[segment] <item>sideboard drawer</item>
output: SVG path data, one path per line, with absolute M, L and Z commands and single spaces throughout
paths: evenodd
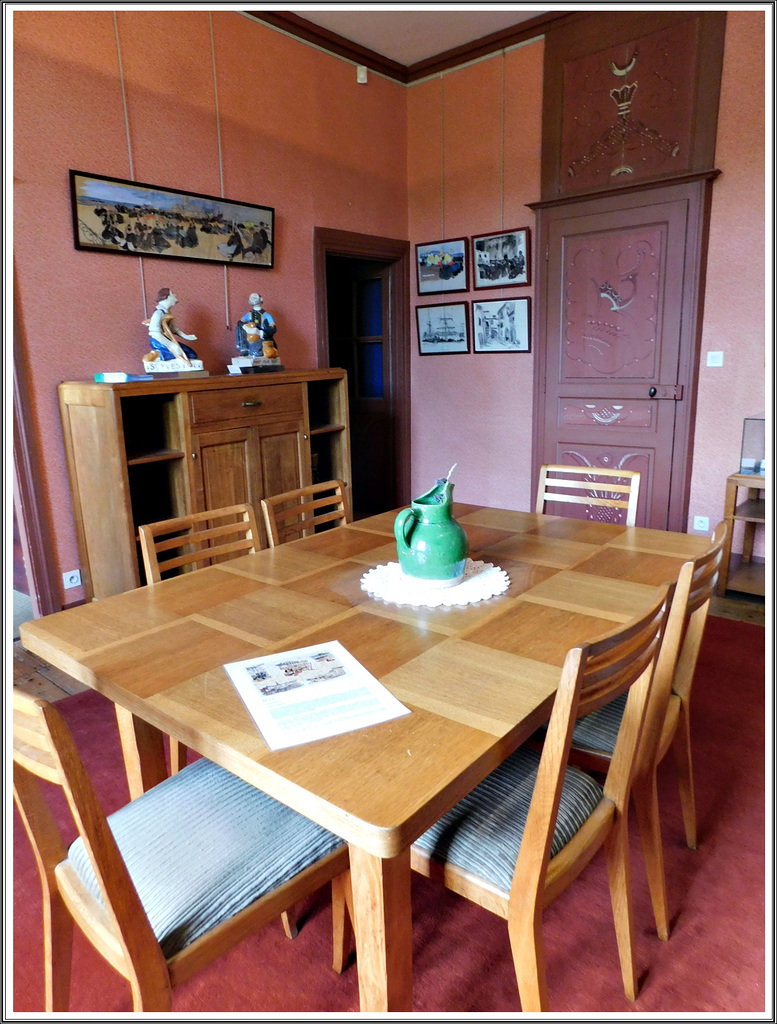
M 208 424 L 269 418 L 276 419 L 290 416 L 299 417 L 303 412 L 303 395 L 301 384 L 279 384 L 266 386 L 222 389 L 191 393 L 191 417 L 193 426 Z

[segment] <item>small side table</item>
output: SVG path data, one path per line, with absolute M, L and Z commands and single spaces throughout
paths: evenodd
M 718 596 L 724 596 L 727 589 L 759 595 L 765 595 L 765 576 L 764 567 L 751 561 L 756 527 L 765 523 L 765 497 L 761 497 L 767 486 L 765 476 L 737 473 L 728 476 L 727 483 L 724 515 L 728 530 L 722 557 L 718 582 Z M 738 521 L 745 522 L 742 561 L 734 568 L 730 569 L 732 536 L 734 525 Z M 737 505 L 739 489 L 747 489 L 747 498 Z

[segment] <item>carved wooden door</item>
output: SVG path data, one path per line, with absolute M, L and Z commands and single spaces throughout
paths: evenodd
M 542 462 L 638 470 L 641 475 L 637 525 L 684 531 L 686 524 L 700 314 L 703 241 L 709 183 L 702 179 L 664 187 L 646 188 L 539 209 L 539 243 L 547 261 L 540 307 L 536 398 L 535 478 Z M 619 521 L 624 513 L 613 509 L 579 506 L 578 516 Z

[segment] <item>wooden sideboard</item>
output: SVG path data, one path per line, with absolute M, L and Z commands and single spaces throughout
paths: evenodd
M 261 497 L 336 476 L 351 485 L 347 381 L 344 369 L 317 370 L 120 383 L 64 382 L 58 388 L 67 463 L 79 549 L 82 581 L 87 599 L 107 597 L 146 583 L 138 543 L 138 526 L 189 513 L 248 501 L 258 508 Z

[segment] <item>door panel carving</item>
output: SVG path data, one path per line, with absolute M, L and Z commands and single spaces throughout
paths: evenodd
M 677 174 L 689 170 L 694 90 L 694 75 L 698 50 L 699 20 L 689 19 L 632 41 L 568 61 L 564 67 L 564 117 L 562 151 L 562 191 L 590 189 L 667 174 Z
M 564 298 L 565 314 L 562 377 L 566 380 L 601 376 L 652 379 L 656 372 L 659 278 L 666 246 L 666 231 L 656 225 L 640 233 L 604 232 L 565 240 L 564 267 Z
M 578 13 L 550 27 L 545 38 L 543 94 L 542 197 L 544 201 L 617 189 L 705 172 L 713 168 L 726 19 L 726 11 L 652 10 Z
M 652 403 L 635 401 L 627 403 L 585 402 L 571 403 L 561 402 L 559 408 L 558 425 L 586 427 L 594 425 L 607 426 L 610 430 L 639 428 L 651 430 L 655 430 L 655 407 Z

